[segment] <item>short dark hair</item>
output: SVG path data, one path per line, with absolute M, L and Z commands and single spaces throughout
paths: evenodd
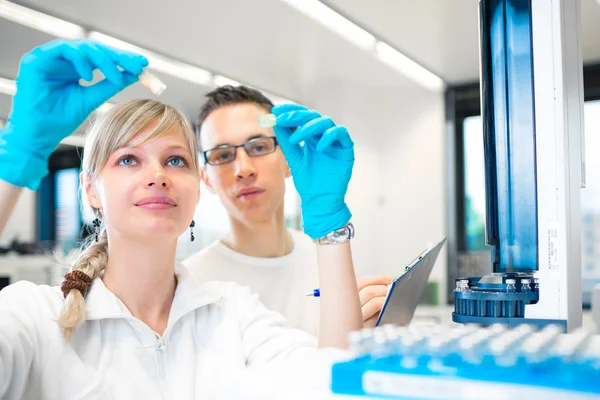
M 202 125 L 206 119 L 211 113 L 220 108 L 225 106 L 248 103 L 257 105 L 264 108 L 267 112 L 271 112 L 273 104 L 267 97 L 258 90 L 242 85 L 238 86 L 224 85 L 213 90 L 205 95 L 207 99 L 205 103 L 200 107 L 196 124 L 197 139 L 199 151 L 202 151 L 200 140 L 200 133 Z

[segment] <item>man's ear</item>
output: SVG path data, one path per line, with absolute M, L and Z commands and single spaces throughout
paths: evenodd
M 80 174 L 80 187 L 83 188 L 85 194 L 88 202 L 94 209 L 101 209 L 101 205 L 97 191 L 83 171 Z
M 205 168 L 200 168 L 200 177 L 202 181 L 211 193 L 215 194 L 216 193 L 212 186 L 209 178 Z

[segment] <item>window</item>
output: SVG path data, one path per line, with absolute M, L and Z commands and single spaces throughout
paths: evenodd
M 36 193 L 37 201 L 37 241 L 40 249 L 67 252 L 78 246 L 80 239 L 86 234 L 84 230 L 83 217 L 80 211 L 79 190 L 79 178 L 82 148 L 61 145 L 51 156 L 49 162 L 49 173 L 42 181 L 39 189 Z
M 464 119 L 463 124 L 463 145 L 464 153 L 463 157 L 464 167 L 464 194 L 466 249 L 467 252 L 472 252 L 486 250 L 485 237 L 485 186 L 484 163 L 484 150 L 482 121 L 480 116 L 472 116 Z
M 596 134 L 600 131 L 600 100 L 585 102 L 584 112 L 585 132 L 586 188 L 581 191 L 582 231 L 582 266 L 584 303 L 590 303 L 589 294 L 595 283 L 600 283 L 600 158 L 596 153 L 600 147 L 600 135 Z
M 57 245 L 67 251 L 77 247 L 80 236 L 82 222 L 79 204 L 79 178 L 80 168 L 70 168 L 56 171 L 54 175 L 55 195 L 55 206 L 54 210 L 55 222 L 55 238 Z

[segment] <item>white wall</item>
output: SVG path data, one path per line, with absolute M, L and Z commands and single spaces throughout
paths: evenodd
M 385 146 L 381 154 L 382 205 L 380 213 L 380 225 L 386 234 L 380 236 L 378 249 L 380 259 L 391 272 L 396 270 L 397 262 L 404 264 L 411 261 L 429 243 L 434 244 L 446 236 L 447 202 L 446 196 L 445 123 L 445 112 L 443 95 L 415 89 L 406 99 L 397 101 L 397 113 L 389 113 L 385 122 L 388 127 Z M 447 254 L 445 246 L 439 257 L 430 279 L 439 282 L 439 301 L 445 300 L 447 267 Z
M 381 194 L 380 167 L 380 147 L 379 139 L 382 134 L 376 124 L 378 120 L 376 100 L 372 91 L 358 84 L 350 86 L 343 82 L 337 83 L 334 78 L 313 87 L 305 87 L 305 93 L 306 105 L 317 110 L 323 115 L 331 116 L 337 124 L 346 126 L 355 144 L 355 161 L 352 178 L 347 192 L 346 201 L 353 215 L 352 221 L 356 229 L 356 235 L 352 245 L 355 266 L 358 276 L 379 273 L 380 261 L 379 255 L 376 250 L 379 232 L 379 207 L 378 200 Z

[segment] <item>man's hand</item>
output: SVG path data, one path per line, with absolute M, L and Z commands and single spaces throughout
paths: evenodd
M 345 196 L 351 176 L 354 162 L 354 144 L 346 128 L 336 124 L 328 117 L 323 117 L 317 112 L 296 104 L 283 104 L 274 107 L 271 111 L 277 118 L 277 125 L 273 127 L 279 143 L 289 165 L 295 187 L 301 199 L 302 221 L 304 232 L 313 239 L 318 239 L 346 225 L 351 220 L 351 213 L 345 201 Z
M 394 278 L 383 275 L 372 275 L 370 276 L 362 277 L 357 279 L 357 283 L 361 305 L 363 320 L 365 329 L 374 327 L 384 303 L 388 291 L 388 287 L 392 282 Z

